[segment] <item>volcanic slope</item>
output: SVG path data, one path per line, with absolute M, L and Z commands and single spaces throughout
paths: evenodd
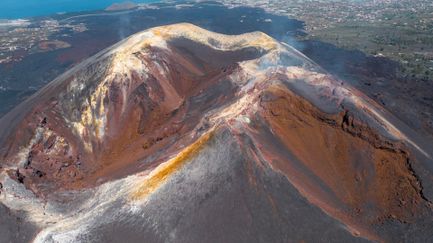
M 259 32 L 230 36 L 210 32 L 190 24 L 184 23 L 153 28 L 136 34 L 90 58 L 59 77 L 0 120 L 0 204 L 12 219 L 0 224 L 0 232 L 4 232 L 6 242 L 32 238 L 34 242 L 238 242 L 277 242 L 428 241 L 432 236 L 432 143 L 414 132 L 360 92 L 331 76 L 295 49 Z

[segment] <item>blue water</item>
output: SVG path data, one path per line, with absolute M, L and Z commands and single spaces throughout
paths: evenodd
M 121 2 L 124 0 L 0 0 L 0 19 L 10 19 L 25 18 L 39 16 L 43 16 L 50 15 L 63 12 L 73 12 L 95 10 L 99 10 L 103 9 L 116 2 Z M 142 3 L 159 2 L 156 0 L 136 0 L 132 2 L 138 3 Z

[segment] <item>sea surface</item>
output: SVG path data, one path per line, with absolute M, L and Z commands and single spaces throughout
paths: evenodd
M 122 0 L 0 0 L 0 19 L 12 19 L 25 18 L 50 15 L 58 13 L 63 13 L 85 11 L 99 10 L 104 9 L 114 3 L 119 2 L 125 2 Z M 132 2 L 139 3 L 145 3 L 160 2 L 157 0 L 135 0 Z

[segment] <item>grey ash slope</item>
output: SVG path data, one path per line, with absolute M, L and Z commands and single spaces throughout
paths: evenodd
M 136 242 L 276 242 L 367 242 L 350 234 L 343 225 L 312 205 L 298 193 L 283 175 L 271 169 L 264 160 L 259 166 L 249 152 L 254 146 L 246 135 L 240 135 L 236 138 L 228 128 L 222 128 L 200 153 L 179 171 L 174 174 L 158 193 L 151 196 L 139 215 L 132 213 L 119 213 L 115 218 L 111 213 L 101 216 L 86 234 L 79 236 L 81 240 L 95 242 L 117 242 L 121 241 Z M 244 147 L 239 143 L 238 139 L 244 140 L 242 144 L 250 146 Z M 114 205 L 110 210 L 118 211 Z

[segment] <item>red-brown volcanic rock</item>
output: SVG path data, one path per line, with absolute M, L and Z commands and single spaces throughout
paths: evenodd
M 412 169 L 408 150 L 400 143 L 391 141 L 379 135 L 365 124 L 350 115 L 350 111 L 343 111 L 337 114 L 331 115 L 322 112 L 284 87 L 273 87 L 269 90 L 264 91 L 260 101 L 265 122 L 284 146 L 290 150 L 295 158 L 302 162 L 303 168 L 297 168 L 290 159 L 282 155 L 275 160 L 269 159 L 274 167 L 287 174 L 289 178 L 297 178 L 296 184 L 302 185 L 311 180 L 311 188 L 302 186 L 302 190 L 311 191 L 311 197 L 316 197 L 333 207 L 343 204 L 348 209 L 348 213 L 358 221 L 365 220 L 370 224 L 380 223 L 384 220 L 392 218 L 404 222 L 413 222 L 418 215 L 431 210 L 429 202 L 423 197 L 421 186 Z M 335 197 L 329 200 L 325 197 L 321 198 L 323 190 L 314 183 L 307 173 L 301 171 L 307 170 L 320 180 L 326 187 L 330 189 Z M 278 156 L 278 152 L 267 155 L 272 158 Z

